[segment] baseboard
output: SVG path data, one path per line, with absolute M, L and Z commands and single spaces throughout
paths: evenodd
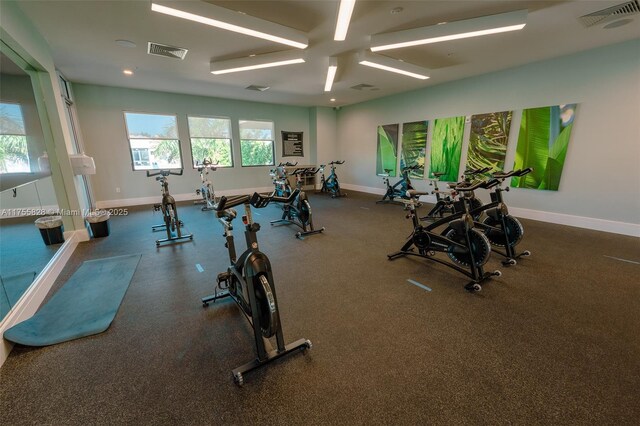
M 157 204 L 161 201 L 161 197 L 157 196 L 151 197 L 144 197 L 108 200 L 97 201 L 95 206 L 99 209 L 105 209 L 144 205 Z M 215 191 L 216 196 L 226 196 L 244 194 L 252 194 L 255 192 L 264 193 L 273 191 L 273 186 L 267 187 L 249 188 Z M 172 194 L 172 195 L 176 201 L 196 201 L 202 199 L 201 196 L 194 193 L 188 193 L 184 194 Z
M 640 237 L 640 224 L 627 223 L 596 218 L 592 218 L 559 213 L 520 208 L 509 206 L 510 213 L 517 217 L 545 222 L 613 233 L 637 237 Z M 349 184 L 342 184 L 342 188 L 366 193 L 382 195 L 385 193 L 385 189 L 357 185 Z M 420 196 L 421 201 L 433 203 L 437 202 L 434 195 Z
M 510 205 L 509 210 L 511 214 L 517 217 L 570 226 L 625 235 L 637 237 L 640 237 L 640 224 L 621 222 L 602 219 L 585 217 L 565 214 L 512 207 Z
M 86 230 L 71 231 L 70 235 L 43 269 L 37 276 L 31 285 L 18 301 L 14 307 L 0 323 L 0 336 L 3 336 L 4 332 L 13 326 L 29 318 L 35 313 L 50 290 L 59 275 L 76 248 Z M 3 339 L 0 343 L 0 367 L 1 367 L 11 351 L 13 344 Z
M 45 206 L 21 207 L 12 208 L 0 209 L 0 220 L 3 219 L 13 218 L 34 216 L 53 215 L 58 215 L 60 208 L 56 205 L 49 205 Z

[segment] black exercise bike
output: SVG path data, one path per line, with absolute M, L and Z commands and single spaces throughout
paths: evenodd
M 209 177 L 209 173 L 215 171 L 217 163 L 213 164 L 211 160 L 206 158 L 200 163 L 196 162 L 197 169 L 200 175 L 201 183 L 201 188 L 196 190 L 196 194 L 201 196 L 202 200 L 195 201 L 194 204 L 204 204 L 202 211 L 212 210 L 215 203 L 215 193 L 211 179 Z
M 517 254 L 515 247 L 523 239 L 524 229 L 519 220 L 510 214 L 507 206 L 504 202 L 502 193 L 509 190 L 509 186 L 503 189 L 501 185 L 507 179 L 514 176 L 520 177 L 532 172 L 532 167 L 508 172 L 494 172 L 491 179 L 480 183 L 479 187 L 486 189 L 496 188 L 490 193 L 491 203 L 474 207 L 468 199 L 461 200 L 467 204 L 465 208 L 459 204 L 454 204 L 455 215 L 461 215 L 466 208 L 474 219 L 476 227 L 486 235 L 492 245 L 499 248 L 493 251 L 506 258 L 502 263 L 506 266 L 511 265 L 516 265 L 518 258 L 531 256 L 531 252 L 527 250 Z M 479 220 L 484 212 L 485 216 L 483 220 Z
M 160 182 L 162 190 L 162 200 L 161 204 L 154 204 L 154 211 L 161 211 L 163 216 L 164 224 L 152 226 L 152 232 L 165 230 L 167 234 L 166 238 L 156 240 L 156 246 L 160 246 L 162 242 L 174 242 L 187 239 L 193 240 L 193 234 L 182 234 L 181 228 L 185 225 L 179 218 L 176 203 L 174 197 L 169 194 L 168 175 L 182 175 L 184 170 L 180 169 L 178 173 L 171 170 L 160 170 L 154 173 L 146 172 L 147 177 L 156 177 L 156 181 Z
M 390 202 L 395 203 L 399 203 L 397 199 L 408 199 L 407 192 L 409 190 L 414 189 L 410 177 L 410 173 L 415 170 L 420 170 L 423 168 L 418 165 L 404 167 L 401 171 L 402 178 L 392 186 L 390 185 L 389 178 L 389 173 L 393 170 L 389 169 L 384 169 L 385 173 L 378 175 L 383 177 L 383 181 L 386 187 L 386 191 L 381 200 L 379 200 L 375 203 L 386 203 Z
M 345 160 L 341 161 L 333 161 L 327 164 L 331 166 L 331 172 L 329 176 L 325 178 L 325 169 L 326 165 L 321 165 L 319 170 L 321 173 L 321 190 L 316 193 L 330 193 L 332 198 L 342 197 L 347 195 L 346 193 L 342 192 L 340 186 L 337 175 L 335 171 L 337 165 L 344 164 Z
M 474 228 L 474 220 L 468 212 L 459 218 L 448 216 L 426 226 L 422 225 L 418 215 L 418 208 L 420 207 L 419 196 L 428 194 L 428 192 L 420 192 L 413 190 L 409 190 L 409 200 L 403 200 L 409 213 L 406 217 L 411 219 L 413 224 L 413 232 L 399 251 L 388 255 L 389 261 L 404 256 L 415 256 L 431 260 L 444 265 L 457 271 L 470 278 L 470 282 L 465 285 L 465 289 L 471 292 L 480 291 L 482 282 L 493 276 L 501 276 L 501 271 L 486 272 L 482 269 L 490 257 L 491 246 L 486 236 Z M 456 191 L 463 192 L 475 190 L 479 184 L 466 187 L 455 187 Z M 454 263 L 435 257 L 437 251 L 446 253 L 449 258 Z M 447 226 L 444 231 L 439 233 L 434 230 L 442 226 Z
M 271 225 L 286 224 L 294 224 L 303 230 L 295 234 L 296 238 L 301 239 L 305 236 L 323 232 L 326 228 L 315 229 L 313 223 L 312 210 L 306 194 L 302 189 L 304 177 L 317 173 L 319 169 L 307 168 L 297 169 L 291 174 L 296 176 L 296 188 L 292 194 L 294 196 L 289 198 L 290 202 L 283 203 L 283 210 L 282 219 L 271 221 Z M 271 198 L 272 201 L 279 202 L 276 192 Z
M 431 192 L 436 198 L 436 202 L 433 208 L 424 216 L 419 220 L 428 221 L 434 221 L 447 215 L 455 213 L 453 202 L 455 197 L 458 195 L 453 188 L 459 183 L 449 184 L 449 191 L 443 191 L 438 188 L 439 178 L 446 173 L 440 172 L 434 172 L 429 184 L 434 188 Z M 463 173 L 463 183 L 469 184 L 476 175 L 485 173 L 490 171 L 490 167 L 485 167 L 487 168 L 468 170 Z M 482 207 L 482 202 L 476 198 L 474 192 L 470 192 L 463 194 L 469 202 L 470 210 Z
M 232 370 L 235 384 L 242 385 L 244 381 L 243 374 L 269 363 L 294 351 L 310 349 L 312 345 L 309 340 L 300 339 L 285 346 L 271 265 L 267 256 L 259 250 L 257 236 L 261 225 L 253 222 L 250 205 L 260 209 L 272 201 L 287 202 L 291 200 L 274 197 L 263 197 L 256 193 L 252 197 L 243 196 L 227 198 L 223 195 L 214 207 L 217 216 L 224 229 L 230 264 L 227 271 L 218 274 L 216 288 L 214 294 L 202 299 L 203 306 L 220 299 L 230 297 L 234 300 L 253 328 L 257 355 L 256 359 Z M 234 241 L 232 223 L 238 214 L 232 207 L 244 204 L 245 211 L 242 220 L 245 225 L 245 237 L 247 248 L 237 259 Z M 273 349 L 269 339 L 275 335 L 277 348 Z

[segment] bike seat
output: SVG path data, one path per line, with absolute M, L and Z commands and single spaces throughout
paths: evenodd
M 440 177 L 446 174 L 443 172 L 434 172 L 431 174 L 435 177 Z
M 383 169 L 386 173 L 387 175 L 391 173 L 393 170 L 394 169 Z

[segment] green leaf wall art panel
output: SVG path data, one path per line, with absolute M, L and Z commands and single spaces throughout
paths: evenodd
M 410 171 L 410 177 L 413 178 L 423 179 L 424 175 L 426 152 L 428 121 L 420 121 L 416 122 L 404 123 L 402 129 L 402 140 L 400 166 L 401 170 L 405 167 L 411 167 L 415 165 L 420 166 L 420 169 Z
M 458 180 L 465 116 L 454 117 L 441 119 L 436 119 L 434 125 L 430 158 L 430 177 L 433 177 L 434 172 L 446 173 L 439 180 L 453 182 Z
M 514 165 L 514 169 L 532 167 L 534 171 L 523 177 L 512 177 L 511 185 L 515 187 L 558 191 L 570 139 L 577 104 L 565 104 L 561 105 L 527 109 L 523 110 Z
M 377 152 L 376 173 L 379 174 L 388 173 L 385 171 L 389 169 L 388 176 L 396 176 L 398 144 L 399 124 L 386 125 L 378 126 L 377 133 Z
M 475 169 L 489 167 L 494 171 L 503 171 L 512 117 L 512 111 L 501 112 L 473 115 L 471 119 L 471 128 L 469 144 L 467 156 L 467 169 Z

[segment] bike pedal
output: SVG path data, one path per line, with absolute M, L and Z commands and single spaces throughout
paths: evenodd
M 217 275 L 217 280 L 216 278 L 217 283 L 219 286 L 223 283 L 226 283 L 230 278 L 230 273 L 228 272 L 222 272 Z
M 153 207 L 154 211 L 160 211 L 161 209 L 161 204 L 154 204 Z

